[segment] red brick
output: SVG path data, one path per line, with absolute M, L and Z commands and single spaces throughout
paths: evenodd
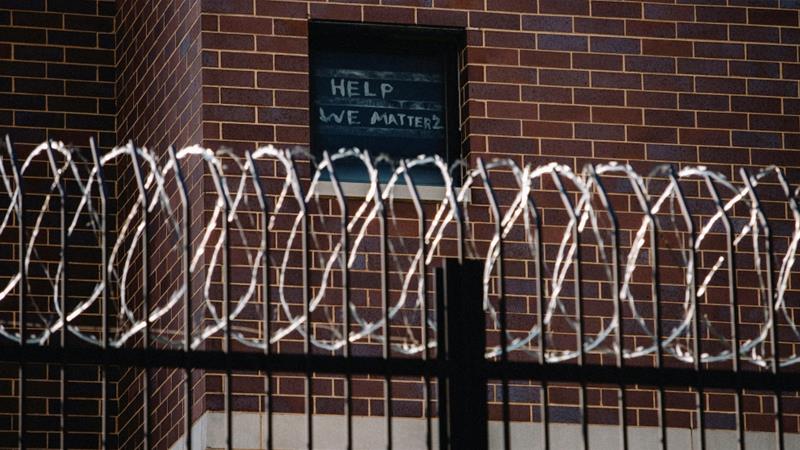
M 522 86 L 522 100 L 525 101 L 539 102 L 556 103 L 570 103 L 572 99 L 572 94 L 569 88 L 537 86 Z
M 697 22 L 734 23 L 747 23 L 747 12 L 746 8 L 709 6 L 703 6 L 699 5 L 695 7 Z
M 721 77 L 695 77 L 695 88 L 698 93 L 716 93 L 739 94 L 744 94 L 746 90 L 746 83 L 744 79 Z
M 222 103 L 242 105 L 269 106 L 273 104 L 273 96 L 274 94 L 272 90 L 250 89 L 238 89 L 225 87 L 225 88 L 220 89 L 220 99 Z
M 496 119 L 472 118 L 469 122 L 469 132 L 476 134 L 501 135 L 504 136 L 519 136 L 521 131 L 520 120 Z
M 308 32 L 308 23 L 306 20 L 284 19 L 274 19 L 274 34 L 282 36 L 307 36 Z
M 475 47 L 477 48 L 472 48 L 467 51 L 467 62 L 473 64 L 489 64 L 512 65 L 516 65 L 519 60 L 518 51 L 513 49 L 503 49 L 483 47 Z
M 500 31 L 484 31 L 484 45 L 491 47 L 524 48 L 535 48 L 536 35 L 526 32 L 518 32 L 514 31 L 510 32 Z
M 627 126 L 627 136 L 629 141 L 640 142 L 665 143 L 677 143 L 677 130 L 673 128 L 657 127 L 647 126 L 643 127 L 639 126 Z
M 240 33 L 247 33 L 261 35 L 271 35 L 273 31 L 273 19 L 268 17 L 256 17 L 228 16 L 224 15 L 219 17 L 219 30 L 223 32 Z
M 254 39 L 253 35 L 221 33 L 203 32 L 203 44 L 206 49 L 217 49 L 240 50 L 254 50 Z
M 487 0 L 486 9 L 490 11 L 502 11 L 526 13 L 537 13 L 537 7 L 536 2 L 521 1 L 515 0 Z
M 752 24 L 758 24 L 784 26 L 798 26 L 798 13 L 796 10 L 788 9 L 770 9 L 748 8 L 748 21 Z
M 486 81 L 491 82 L 497 82 L 521 84 L 535 84 L 537 81 L 537 75 L 536 71 L 529 68 L 503 67 L 498 67 L 488 66 L 486 69 Z
M 730 145 L 730 132 L 726 130 L 696 129 L 694 128 L 689 129 L 685 128 L 680 129 L 680 144 L 699 145 L 704 145 L 723 146 Z
M 685 23 L 679 23 L 677 26 L 677 37 L 683 39 L 719 40 L 727 40 L 728 36 L 728 29 L 727 25 L 717 24 Z
M 528 121 L 523 121 L 522 126 L 523 132 L 523 136 L 536 137 L 570 138 L 572 137 L 572 124 L 563 122 Z
M 704 110 L 728 111 L 730 107 L 729 97 L 720 95 L 690 94 L 680 94 L 679 99 L 680 109 Z
M 687 5 L 680 5 L 660 4 L 648 3 L 644 5 L 644 17 L 648 19 L 674 21 L 690 21 L 694 20 L 694 7 Z
M 646 158 L 649 160 L 656 160 L 672 162 L 679 161 L 688 161 L 692 162 L 697 161 L 697 148 L 693 146 L 665 145 L 658 144 L 646 144 Z
M 668 38 L 676 38 L 676 27 L 674 23 L 666 22 L 631 20 L 626 20 L 625 24 L 626 28 L 626 35 L 631 36 L 653 37 Z
M 636 3 L 617 1 L 592 1 L 591 6 L 591 15 L 598 17 L 612 17 L 635 18 L 640 18 L 642 15 L 642 5 Z
M 593 123 L 579 123 L 575 125 L 575 139 L 586 139 L 585 143 L 590 144 L 590 140 L 597 141 L 595 140 L 616 141 L 625 141 L 625 130 L 623 125 L 613 125 Z M 571 152 L 568 154 L 577 156 L 581 153 L 573 153 Z M 589 149 L 592 145 L 587 145 Z M 563 148 L 563 143 L 561 147 Z
M 691 41 L 663 40 L 658 40 L 644 39 L 642 42 L 642 53 L 649 55 L 678 56 L 692 56 L 693 50 L 693 45 Z
M 294 37 L 266 36 L 256 36 L 256 49 L 260 52 L 298 54 L 305 55 L 308 51 L 308 42 L 306 39 Z
M 747 80 L 747 93 L 750 95 L 776 96 L 791 97 L 796 97 L 798 94 L 798 86 L 796 81 L 755 79 Z
M 638 54 L 641 50 L 641 42 L 639 39 L 610 37 L 598 37 L 592 36 L 590 39 L 590 48 L 592 52 L 609 53 L 623 53 Z
M 769 98 L 745 96 L 733 96 L 731 99 L 731 111 L 744 112 L 781 113 L 781 98 Z
M 622 71 L 622 56 L 618 55 L 602 55 L 579 53 L 573 53 L 572 58 L 573 67 L 580 69 L 589 69 L 615 71 Z
M 470 11 L 469 16 L 469 27 L 481 28 L 515 30 L 521 29 L 520 15 L 516 14 L 481 12 Z
M 594 106 L 596 107 L 592 107 L 592 122 L 624 124 L 642 124 L 642 110 L 634 108 L 626 108 L 604 107 Z
M 468 23 L 468 13 L 461 11 L 451 11 L 424 9 L 417 9 L 417 22 L 421 25 L 447 26 L 462 27 L 466 27 Z
M 779 131 L 788 132 L 796 132 L 800 131 L 800 123 L 797 116 L 775 115 L 769 115 L 749 114 L 749 121 L 750 129 L 755 130 Z
M 479 100 L 503 100 L 518 101 L 520 96 L 520 90 L 519 86 L 506 84 L 488 83 L 472 83 L 468 86 L 470 99 Z
M 589 86 L 589 72 L 585 71 L 579 71 L 543 69 L 539 71 L 539 83 L 543 85 L 568 86 Z
M 415 22 L 415 11 L 413 8 L 395 7 L 364 6 L 363 10 L 364 20 L 368 21 L 390 23 L 403 23 L 410 24 Z
M 667 57 L 643 56 L 625 55 L 625 70 L 629 72 L 640 72 L 663 73 L 675 73 L 676 67 L 675 62 L 675 58 Z
M 798 60 L 798 50 L 797 46 L 774 45 L 762 44 L 747 44 L 746 48 L 747 54 L 747 59 L 752 60 L 783 61 L 794 62 Z
M 620 35 L 624 34 L 625 24 L 623 20 L 613 19 L 607 19 L 576 17 L 574 20 L 574 31 L 578 33 L 591 34 L 597 34 Z
M 681 74 L 712 75 L 727 75 L 728 69 L 727 61 L 717 60 L 711 60 L 699 58 L 678 58 L 678 68 L 677 72 Z
M 270 141 L 274 139 L 275 135 L 274 126 L 268 125 L 252 125 L 236 124 L 222 123 L 222 138 L 224 139 L 250 141 Z
M 256 15 L 272 17 L 307 18 L 307 5 L 301 2 L 290 2 L 277 0 L 255 0 Z
M 540 117 L 542 120 L 557 121 L 590 121 L 590 110 L 588 107 L 580 106 L 554 105 L 540 105 Z
M 697 126 L 703 128 L 721 128 L 725 129 L 746 128 L 748 123 L 747 114 L 733 113 L 709 112 L 697 112 Z
M 605 72 L 592 72 L 591 77 L 592 83 L 592 87 L 604 87 L 630 89 L 641 89 L 642 85 L 642 75 L 629 73 Z
M 677 108 L 677 99 L 678 95 L 675 93 L 646 91 L 626 91 L 626 105 L 629 106 L 663 108 L 669 108 L 673 109 Z
M 521 50 L 519 56 L 520 64 L 527 66 L 537 67 L 567 68 L 571 67 L 571 59 L 569 53 L 559 52 L 550 52 L 531 50 Z
M 447 8 L 481 10 L 485 9 L 485 0 L 434 0 L 434 6 L 438 8 Z
M 692 77 L 684 76 L 645 74 L 643 77 L 644 90 L 674 91 L 681 92 L 691 92 L 693 89 L 693 81 Z
M 516 119 L 537 120 L 538 118 L 537 108 L 533 105 L 515 102 L 497 102 L 491 101 L 486 103 L 486 112 L 490 117 Z
M 576 104 L 599 105 L 616 105 L 621 106 L 625 104 L 625 92 L 617 89 L 595 89 L 589 88 L 585 89 L 581 88 L 574 88 L 574 101 Z
M 245 14 L 253 14 L 253 4 L 252 0 L 202 0 L 202 4 L 201 8 L 204 13 L 222 13 Z
M 537 49 L 542 50 L 571 51 L 588 51 L 588 38 L 584 36 L 547 34 L 537 34 Z
M 253 87 L 255 82 L 255 73 L 250 71 L 224 70 L 207 68 L 203 68 L 203 80 L 206 85 L 227 86 Z
M 255 109 L 251 107 L 235 106 L 205 105 L 203 108 L 203 113 L 205 118 L 212 121 L 233 122 L 255 122 Z
M 780 30 L 776 27 L 753 26 L 747 25 L 729 25 L 729 36 L 731 40 L 742 41 L 769 42 L 779 42 L 780 38 Z
M 649 109 L 645 111 L 645 124 L 649 125 L 660 126 L 691 127 L 695 126 L 695 117 L 693 112 L 689 111 L 657 110 Z
M 715 43 L 708 42 L 694 42 L 695 56 L 698 57 L 714 58 L 727 59 L 741 59 L 745 57 L 745 46 L 741 44 Z
M 589 15 L 589 2 L 586 0 L 577 0 L 565 2 L 560 0 L 539 0 L 539 12 L 542 13 L 556 14 L 573 15 Z
M 362 11 L 361 6 L 341 4 L 321 3 L 312 3 L 310 11 L 311 17 L 314 19 L 339 20 L 349 20 L 354 21 L 361 20 L 362 16 Z
M 221 52 L 221 63 L 223 68 L 244 69 L 271 70 L 274 66 L 273 56 L 269 54 L 232 52 Z
M 561 32 L 571 32 L 572 30 L 573 18 L 566 16 L 552 16 L 541 14 L 534 15 L 524 15 L 522 18 L 522 29 L 534 31 Z M 579 18 L 575 18 L 576 22 Z
M 779 78 L 780 64 L 776 63 L 745 61 L 731 61 L 729 65 L 730 67 L 730 75 L 737 76 L 759 78 Z

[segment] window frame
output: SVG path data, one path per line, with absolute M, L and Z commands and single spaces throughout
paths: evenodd
M 309 51 L 309 109 L 310 113 L 309 134 L 310 153 L 320 160 L 323 151 L 315 146 L 315 126 L 319 119 L 314 115 L 316 95 L 313 81 L 316 67 L 314 59 L 319 52 L 334 50 L 376 52 L 383 50 L 411 56 L 432 54 L 441 60 L 444 92 L 444 121 L 445 127 L 444 148 L 440 155 L 447 160 L 448 167 L 454 162 L 463 157 L 461 125 L 461 56 L 466 44 L 466 29 L 454 27 L 438 27 L 324 20 L 310 20 L 308 40 Z M 362 196 L 369 188 L 369 180 L 341 182 L 347 196 Z M 417 184 L 420 196 L 427 199 L 442 198 L 443 184 Z M 329 182 L 322 182 L 322 193 L 333 193 Z M 461 184 L 460 170 L 454 181 Z M 405 197 L 410 193 L 398 192 L 400 198 Z M 326 149 L 330 152 L 337 149 Z

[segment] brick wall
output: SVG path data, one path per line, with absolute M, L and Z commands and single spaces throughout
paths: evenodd
M 31 149 L 49 137 L 87 149 L 90 136 L 105 150 L 116 144 L 115 115 L 115 2 L 103 0 L 81 1 L 0 1 L 0 135 L 9 134 L 20 158 L 26 158 Z M 99 367 L 71 366 L 67 370 L 67 393 L 72 399 L 67 406 L 70 416 L 67 423 L 71 433 L 66 444 L 73 448 L 95 448 L 99 446 L 100 376 Z M 26 388 L 29 395 L 29 447 L 58 448 L 59 381 L 60 369 L 56 366 L 30 365 L 27 370 Z M 3 363 L 0 367 L 3 379 L 0 383 L 0 447 L 17 448 L 16 394 L 19 383 L 16 365 Z M 52 239 L 39 240 L 31 274 L 35 284 L 31 291 L 29 308 L 53 311 L 49 291 L 44 287 L 40 262 L 53 271 L 55 267 L 46 263 L 57 257 L 59 241 L 55 233 Z M 71 265 L 71 294 L 74 299 L 88 294 L 99 277 L 96 254 L 86 251 L 79 264 Z M 16 253 L 10 250 L 16 235 L 16 221 L 0 238 L 0 278 L 5 283 L 15 264 Z M 43 199 L 42 194 L 50 187 L 34 182 L 29 185 L 28 208 L 38 208 Z M 58 225 L 57 215 L 47 214 L 43 223 L 45 233 Z M 2 302 L 3 322 L 12 318 L 11 312 L 16 307 L 10 302 Z M 32 167 L 32 171 L 48 172 L 46 159 L 42 155 Z M 92 236 L 80 225 L 74 235 L 79 240 Z M 81 345 L 74 337 L 68 336 L 67 345 Z M 8 171 L 8 160 L 4 149 L 3 163 Z M 114 177 L 114 168 L 108 168 L 108 175 Z M 112 373 L 111 393 L 115 390 Z M 87 151 L 83 156 L 92 159 Z
M 267 143 L 288 146 L 309 144 L 308 23 L 309 19 L 465 27 L 468 44 L 462 56 L 462 137 L 472 166 L 477 157 L 509 157 L 521 164 L 558 161 L 579 169 L 588 162 L 620 161 L 631 163 L 641 174 L 662 163 L 705 164 L 735 179 L 740 166 L 784 165 L 793 178 L 797 176 L 800 123 L 797 9 L 774 1 L 759 2 L 759 6 L 748 6 L 748 2 L 709 2 L 703 5 L 648 2 L 541 0 L 537 2 L 416 0 L 347 2 L 284 1 L 228 2 L 206 0 L 202 7 L 203 95 L 203 137 L 206 147 L 225 145 L 240 151 Z M 629 424 L 656 425 L 655 398 L 652 390 L 631 388 Z M 590 389 L 591 419 L 598 423 L 616 423 L 616 399 L 606 397 L 614 390 Z M 556 420 L 577 421 L 577 389 L 562 386 L 551 391 Z M 520 382 L 513 390 L 512 418 L 526 421 L 539 414 L 534 405 L 535 388 Z M 746 397 L 747 429 L 767 429 L 770 399 L 756 394 Z M 690 426 L 692 395 L 687 392 L 670 392 L 669 426 Z M 280 381 L 276 407 L 299 412 L 300 379 Z M 732 416 L 719 402 L 730 402 L 729 394 L 714 394 L 715 405 L 707 417 L 710 427 L 730 428 Z M 420 415 L 418 392 L 400 409 L 395 404 L 396 414 Z M 359 414 L 382 414 L 382 401 L 372 398 Z M 337 403 L 323 393 L 316 407 L 320 413 Z M 491 417 L 499 417 L 499 392 L 492 390 Z M 545 222 L 560 225 L 565 218 L 549 212 Z M 479 241 L 488 230 L 479 223 L 472 228 Z M 788 419 L 787 429 L 797 430 L 796 419 Z M 598 299 L 608 294 L 597 284 Z M 481 204 L 479 190 L 472 201 Z M 599 315 L 589 325 L 599 327 Z
M 0 40 L 0 57 L 3 61 L 0 76 L 2 95 L 0 131 L 10 133 L 15 143 L 23 149 L 43 142 L 48 135 L 68 143 L 86 147 L 91 135 L 102 146 L 108 148 L 116 144 L 114 91 L 115 71 L 114 48 L 114 2 L 101 0 L 80 2 L 35 0 L 27 2 L 4 2 L 0 6 L 0 22 L 2 29 Z
M 157 1 L 122 0 L 117 2 L 117 103 L 118 111 L 117 134 L 120 144 L 130 140 L 139 145 L 154 149 L 164 162 L 167 146 L 174 145 L 178 148 L 202 141 L 201 119 L 202 115 L 200 41 L 200 4 L 199 0 Z M 152 371 L 150 378 L 152 447 L 165 448 L 177 440 L 183 430 L 180 418 L 183 374 L 179 371 L 160 369 Z M 180 259 L 173 249 L 177 244 L 171 239 L 165 218 L 155 215 L 149 223 L 151 256 L 149 260 L 151 270 L 149 280 L 151 288 L 151 305 L 156 305 L 175 289 L 180 281 Z M 143 431 L 144 370 L 128 369 L 122 372 L 120 396 L 119 434 L 121 448 L 135 448 L 142 444 Z M 117 183 L 121 198 L 118 219 L 120 225 L 138 198 L 138 191 L 129 157 L 121 159 Z M 183 311 L 176 310 L 161 321 L 152 325 L 153 329 L 182 329 Z M 131 296 L 140 315 L 144 314 L 141 305 L 141 278 L 134 277 L 130 281 Z M 190 182 L 203 173 L 203 167 L 200 163 L 184 169 Z M 203 186 L 193 182 L 190 186 L 191 201 L 195 203 L 200 199 Z M 203 211 L 194 204 L 192 220 L 203 219 Z M 193 379 L 200 390 L 205 380 L 198 371 Z M 175 205 L 180 204 L 177 193 L 171 184 Z M 139 338 L 128 346 L 141 346 L 144 342 Z M 201 414 L 202 404 L 197 403 L 196 417 Z
M 52 136 L 81 146 L 91 134 L 105 147 L 130 139 L 162 152 L 166 145 L 199 143 L 214 148 L 225 145 L 239 152 L 267 143 L 307 146 L 309 141 L 308 19 L 465 27 L 468 45 L 462 54 L 462 141 L 472 163 L 479 156 L 505 156 L 521 164 L 557 161 L 579 168 L 588 162 L 627 161 L 643 173 L 657 163 L 706 164 L 734 178 L 738 167 L 780 163 L 796 181 L 800 140 L 800 70 L 798 9 L 787 2 L 712 1 L 702 5 L 649 2 L 596 1 L 410 0 L 347 2 L 260 0 L 106 1 L 0 3 L 0 89 L 6 101 L 0 106 L 0 124 L 23 149 Z M 180 374 L 170 371 L 153 372 L 155 444 L 165 448 L 180 435 Z M 121 374 L 120 445 L 133 447 L 141 439 L 141 371 L 129 370 Z M 207 220 L 213 189 L 201 164 L 184 168 L 192 182 L 193 225 Z M 196 413 L 221 407 L 221 376 L 197 373 Z M 237 409 L 256 411 L 263 407 L 261 378 L 244 374 L 237 378 Z M 276 410 L 287 412 L 302 411 L 300 378 L 283 376 L 277 380 Z M 356 414 L 382 415 L 379 380 L 356 382 Z M 335 412 L 341 408 L 341 379 L 327 378 L 315 382 L 317 412 Z M 631 424 L 655 425 L 654 392 L 632 388 Z M 397 383 L 395 413 L 417 417 L 421 410 L 419 383 Z M 536 415 L 534 387 L 517 382 L 511 413 L 516 420 L 528 420 Z M 747 396 L 748 429 L 768 429 L 769 397 Z M 594 421 L 610 421 L 614 415 L 613 389 L 590 389 Z M 670 393 L 670 426 L 687 426 L 692 420 L 690 394 Z M 135 185 L 129 165 L 122 163 L 115 181 L 122 213 L 135 201 Z M 551 398 L 564 421 L 575 419 L 575 388 L 553 387 Z M 708 425 L 726 427 L 730 422 L 730 395 L 710 394 L 714 414 Z M 175 258 L 163 257 L 155 261 L 153 286 L 175 277 Z M 358 278 L 366 304 L 374 306 L 374 263 Z M 479 214 L 471 231 L 480 239 L 486 233 Z M 492 417 L 498 417 L 498 394 L 492 385 Z M 166 231 L 153 224 L 152 235 L 166 239 Z M 3 418 L 6 430 L 13 430 L 13 413 Z M 799 429 L 796 416 L 787 421 L 787 431 Z M 84 445 L 91 447 L 97 435 L 89 433 Z M 318 214 L 335 212 L 330 201 Z M 53 438 L 43 431 L 36 439 Z M 11 392 L 13 381 L 2 385 Z

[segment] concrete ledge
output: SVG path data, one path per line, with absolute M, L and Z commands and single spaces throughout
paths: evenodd
M 266 414 L 235 412 L 233 417 L 234 427 L 234 448 L 244 450 L 266 449 Z M 306 447 L 305 416 L 301 414 L 273 414 L 274 443 L 275 449 L 300 449 Z M 193 449 L 223 449 L 225 445 L 225 415 L 220 412 L 207 412 L 192 426 Z M 345 421 L 343 416 L 327 415 L 316 415 L 314 419 L 314 449 L 341 449 L 345 447 Z M 355 449 L 371 450 L 386 447 L 385 422 L 383 418 L 354 416 L 353 421 L 353 440 Z M 395 418 L 393 422 L 393 444 L 396 449 L 425 449 L 425 420 L 413 418 Z M 529 449 L 541 449 L 541 424 L 511 422 L 512 448 Z M 560 449 L 581 448 L 580 426 L 574 424 L 550 423 L 551 448 Z M 592 449 L 620 449 L 618 426 L 594 425 L 589 427 Z M 653 427 L 628 427 L 630 449 L 659 449 L 658 430 Z M 698 434 L 696 430 L 671 427 L 668 431 L 668 448 L 685 449 L 698 448 Z M 736 433 L 730 430 L 707 430 L 708 449 L 727 449 L 736 447 Z M 775 448 L 775 433 L 761 432 L 748 432 L 746 438 L 746 448 L 759 449 Z M 491 421 L 489 425 L 489 445 L 491 449 L 502 448 L 502 424 L 498 421 Z M 786 449 L 800 449 L 800 435 L 785 434 Z M 438 421 L 434 419 L 432 432 L 433 448 L 438 446 L 437 431 Z M 185 445 L 182 441 L 172 446 L 170 450 L 183 450 Z

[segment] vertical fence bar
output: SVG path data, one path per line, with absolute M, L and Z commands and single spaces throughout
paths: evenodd
M 100 236 L 101 258 L 102 308 L 102 347 L 106 349 L 108 342 L 108 310 L 110 293 L 110 289 L 108 241 L 108 226 L 107 222 L 108 212 L 108 194 L 106 186 L 102 162 L 98 149 L 93 138 L 90 138 L 90 148 L 96 172 L 95 174 L 98 185 L 98 194 L 100 201 Z M 106 391 L 107 380 L 105 376 L 105 365 L 102 369 L 102 393 L 102 406 L 103 416 L 102 418 L 103 442 L 105 446 L 107 403 Z M 65 313 L 65 322 L 63 325 L 66 329 L 66 310 Z
M 761 205 L 759 196 L 755 189 L 755 181 L 745 168 L 740 168 L 740 177 L 744 183 L 752 203 L 752 207 L 756 212 L 757 218 L 763 229 L 766 258 L 765 270 L 767 274 L 766 279 L 768 322 L 772 324 L 770 328 L 770 351 L 772 355 L 772 364 L 770 369 L 778 384 L 780 379 L 779 334 L 774 304 L 777 300 L 775 293 L 773 266 L 773 259 L 774 255 L 772 229 Z M 774 391 L 775 403 L 775 427 L 776 449 L 780 450 L 784 449 L 782 410 L 782 393 L 779 384 Z M 791 192 L 787 188 L 785 192 Z M 779 170 L 779 181 L 781 178 Z
M 584 317 L 582 305 L 582 291 L 581 286 L 582 282 L 581 269 L 581 244 L 579 223 L 581 212 L 576 211 L 558 172 L 553 172 L 553 179 L 568 213 L 570 220 L 573 239 L 576 250 L 573 254 L 573 266 L 575 282 L 575 290 L 576 312 L 578 319 L 577 341 L 578 345 L 578 354 L 577 363 L 579 367 L 583 367 L 585 362 L 585 350 Z M 585 380 L 581 379 L 579 385 L 580 395 L 579 404 L 580 408 L 582 443 L 584 450 L 589 448 L 588 414 L 587 395 L 587 391 Z
M 501 224 L 502 218 L 498 204 L 492 188 L 488 173 L 482 158 L 477 158 L 478 170 L 482 177 L 485 190 L 491 211 L 494 216 L 494 235 L 493 242 L 496 242 L 498 289 L 500 316 L 500 334 L 499 339 L 501 350 L 501 365 L 507 366 L 508 361 L 507 346 L 507 309 L 505 293 L 503 238 Z M 501 379 L 501 400 L 503 439 L 504 450 L 509 450 L 511 446 L 509 394 L 508 377 L 504 375 Z
M 9 135 L 5 135 L 5 142 L 11 163 L 13 176 L 18 193 L 16 209 L 17 215 L 19 256 L 18 263 L 19 276 L 18 301 L 18 314 L 20 339 L 19 344 L 23 351 L 26 346 L 27 325 L 26 324 L 27 276 L 25 262 L 26 258 L 25 241 L 26 228 L 25 223 L 25 192 L 22 175 L 16 153 L 11 143 Z M 27 448 L 25 411 L 27 404 L 27 394 L 25 390 L 25 380 L 26 368 L 24 362 L 20 362 L 18 368 L 19 383 L 18 390 L 18 444 L 20 449 Z
M 263 250 L 261 261 L 262 269 L 262 296 L 263 308 L 264 346 L 263 352 L 266 357 L 271 355 L 270 338 L 271 334 L 270 305 L 270 280 L 269 241 L 269 207 L 264 189 L 261 184 L 261 177 L 250 152 L 246 151 L 245 153 L 258 203 L 260 208 L 262 225 L 261 246 Z M 273 420 L 272 375 L 271 371 L 267 369 L 266 375 L 267 407 L 265 413 L 267 421 L 267 428 L 266 449 L 273 450 Z
M 763 211 L 759 208 L 764 222 L 768 259 L 766 265 L 768 273 L 768 292 L 771 292 L 770 302 L 769 315 L 772 326 L 770 332 L 772 359 L 772 372 L 777 380 L 780 380 L 781 367 L 780 350 L 780 335 L 775 311 L 779 301 L 779 296 L 775 290 L 775 282 L 773 268 L 774 251 L 771 228 L 769 222 L 763 214 Z M 785 447 L 785 442 L 783 424 L 783 411 L 782 388 L 779 381 L 774 393 L 776 403 L 775 410 L 776 447 L 781 450 Z M 782 171 L 776 168 L 776 174 L 782 189 L 788 200 L 791 210 L 794 215 L 800 214 L 796 199 Z M 754 200 L 758 205 L 758 194 L 751 189 Z M 748 174 L 743 169 L 743 175 Z
M 540 377 L 541 393 L 542 449 L 546 450 L 550 449 L 549 415 L 548 404 L 549 395 L 548 390 L 548 379 L 544 376 L 547 363 L 547 350 L 546 327 L 544 318 L 547 308 L 547 302 L 544 277 L 544 254 L 543 250 L 541 217 L 534 200 L 529 197 L 525 204 L 526 212 L 524 220 L 528 221 L 528 210 L 533 217 L 536 234 L 534 242 L 534 251 L 536 260 L 535 271 L 538 301 L 536 305 L 537 313 L 537 324 L 539 331 L 537 338 L 537 343 L 540 350 L 538 356 L 538 362 L 542 369 L 542 376 Z
M 462 265 L 453 259 L 446 259 L 443 268 L 437 270 L 437 296 L 446 306 L 447 333 L 445 338 L 448 350 L 447 357 L 447 384 L 450 415 L 447 424 L 449 441 L 440 441 L 440 448 L 453 450 L 468 449 L 482 450 L 488 448 L 488 426 L 486 401 L 486 362 L 485 357 L 486 335 L 482 296 L 483 289 L 482 282 L 483 263 L 478 260 L 466 260 Z
M 305 366 L 305 398 L 307 445 L 308 450 L 313 449 L 313 391 L 312 369 L 310 359 L 310 335 L 312 331 L 310 313 L 311 290 L 310 292 L 310 252 L 308 238 L 309 230 L 308 223 L 308 211 L 302 188 L 299 183 L 295 183 L 294 192 L 301 215 L 301 245 L 302 291 L 303 313 L 305 317 L 303 329 L 304 338 L 303 343 L 303 352 L 306 357 Z M 293 172 L 297 172 L 293 154 L 289 154 L 290 161 Z
M 382 349 L 382 355 L 386 363 L 387 370 L 385 375 L 384 386 L 384 402 L 386 425 L 387 450 L 391 450 L 393 446 L 392 390 L 392 377 L 389 369 L 391 366 L 390 362 L 391 358 L 391 328 L 389 304 L 388 255 L 388 233 L 386 211 L 385 206 L 381 197 L 381 190 L 377 189 L 374 196 L 379 212 L 380 255 L 381 267 L 381 307 L 384 324 L 384 339 Z
M 690 303 L 694 309 L 693 324 L 693 366 L 698 378 L 695 386 L 696 394 L 696 412 L 698 420 L 699 438 L 701 450 L 706 449 L 706 438 L 704 413 L 705 405 L 704 382 L 703 366 L 701 362 L 701 353 L 702 343 L 700 314 L 697 296 L 697 256 L 695 226 L 687 206 L 685 197 L 675 172 L 674 167 L 670 166 L 669 179 L 674 188 L 679 205 L 686 225 L 690 251 L 689 250 L 687 268 L 691 280 L 690 293 Z
M 651 293 L 654 310 L 654 325 L 656 353 L 655 367 L 660 371 L 663 366 L 664 358 L 661 340 L 663 332 L 661 320 L 662 314 L 662 306 L 660 298 L 660 281 L 658 241 L 658 223 L 652 211 L 650 203 L 645 193 L 644 186 L 640 185 L 639 179 L 631 180 L 632 187 L 642 209 L 650 223 L 649 230 L 651 245 L 650 260 L 652 265 L 651 272 Z M 659 439 L 661 450 L 667 450 L 667 434 L 666 411 L 664 400 L 664 390 L 663 379 L 656 380 L 657 389 L 659 431 Z
M 50 140 L 48 140 L 46 148 L 48 160 L 54 177 L 58 179 L 56 186 L 59 196 L 59 226 L 60 254 L 59 265 L 61 269 L 61 275 L 58 288 L 59 304 L 62 325 L 59 334 L 59 345 L 63 350 L 66 346 L 66 333 L 67 323 L 66 302 L 68 275 L 68 253 L 66 207 L 67 198 L 66 193 L 66 184 L 58 169 Z M 67 449 L 67 437 L 68 431 L 66 425 L 67 416 L 66 409 L 67 396 L 66 392 L 67 384 L 66 361 L 62 359 L 60 370 L 60 406 L 59 413 L 60 430 L 59 437 L 61 449 Z
M 214 164 L 210 164 L 211 174 L 223 205 L 222 228 L 223 246 L 221 283 L 222 281 L 223 307 L 223 314 L 225 326 L 223 340 L 223 352 L 227 358 L 225 370 L 225 386 L 224 405 L 226 446 L 227 450 L 233 450 L 233 430 L 232 411 L 233 405 L 231 360 L 230 362 L 232 324 L 231 323 L 231 293 L 230 286 L 231 282 L 230 237 L 230 220 L 231 208 L 225 185 L 220 172 Z
M 450 448 L 450 439 L 449 435 L 450 425 L 450 406 L 448 399 L 449 382 L 447 373 L 451 368 L 449 364 L 447 335 L 448 329 L 448 303 L 445 285 L 445 275 L 443 267 L 436 267 L 435 272 L 435 286 L 436 318 L 437 360 L 439 367 L 437 374 L 438 445 L 440 450 L 446 450 Z
M 174 175 L 181 202 L 181 213 L 183 229 L 181 234 L 182 266 L 182 275 L 184 287 L 183 295 L 184 311 L 184 337 L 183 348 L 185 360 L 183 389 L 184 393 L 184 422 L 185 450 L 192 450 L 192 408 L 193 400 L 191 359 L 190 361 L 192 320 L 191 299 L 191 237 L 190 206 L 187 186 L 174 148 L 171 144 L 168 148 L 169 157 L 173 165 Z
M 141 218 L 143 225 L 141 237 L 142 254 L 141 259 L 141 274 L 142 306 L 144 321 L 143 347 L 149 351 L 151 344 L 151 329 L 149 317 L 150 311 L 149 272 L 149 236 L 148 227 L 149 217 L 148 206 L 149 202 L 140 160 L 138 147 L 131 147 L 132 165 L 139 192 L 139 200 L 141 207 Z M 150 382 L 151 370 L 149 365 L 145 364 L 143 378 L 143 407 L 142 411 L 143 427 L 143 438 L 142 443 L 145 450 L 150 448 L 151 434 L 150 414 L 151 410 L 151 389 Z
M 624 340 L 625 334 L 624 327 L 623 306 L 620 291 L 620 256 L 619 233 L 619 224 L 617 216 L 609 199 L 605 188 L 593 165 L 587 165 L 587 170 L 596 184 L 602 204 L 605 208 L 612 226 L 611 242 L 612 252 L 612 296 L 614 300 L 614 313 L 617 318 L 617 331 L 615 335 L 615 341 L 617 348 L 616 355 L 616 364 L 620 371 L 624 368 Z M 627 450 L 629 445 L 628 438 L 626 413 L 627 413 L 625 384 L 620 383 L 618 387 L 618 409 L 620 425 L 620 447 Z
M 110 292 L 108 230 L 108 195 L 101 158 L 93 140 L 90 139 L 93 161 L 97 170 L 96 174 L 98 185 L 98 192 L 100 199 L 100 235 L 102 278 L 103 286 L 101 308 L 102 312 L 101 325 L 101 349 L 106 350 L 109 344 Z M 110 406 L 108 395 L 108 367 L 104 362 L 101 366 L 101 407 L 102 411 L 101 426 L 101 446 L 104 450 L 109 446 L 108 437 L 108 418 Z
M 342 247 L 341 251 L 342 297 L 343 330 L 344 342 L 342 356 L 347 362 L 351 356 L 350 329 L 351 331 L 350 294 L 348 258 L 349 243 L 348 228 L 349 215 L 346 200 L 334 170 L 333 165 L 328 153 L 324 152 L 323 157 L 328 169 L 340 211 L 340 230 Z M 344 375 L 345 416 L 346 424 L 346 448 L 350 450 L 353 446 L 352 429 L 352 394 L 351 389 L 352 379 L 349 369 Z
M 426 257 L 427 249 L 425 238 L 426 232 L 425 212 L 420 200 L 418 192 L 404 160 L 400 159 L 400 163 L 402 172 L 418 218 L 418 251 L 420 255 L 418 262 L 419 279 L 418 284 L 421 312 L 421 337 L 424 347 L 422 353 L 422 359 L 427 362 L 430 358 L 428 324 L 427 281 L 426 275 L 427 271 Z M 428 450 L 432 449 L 431 385 L 429 373 L 425 373 L 423 377 L 424 387 L 423 393 L 424 415 L 426 426 L 426 434 L 425 443 Z
M 734 232 L 733 225 L 720 197 L 715 184 L 708 175 L 704 175 L 705 182 L 714 202 L 718 212 L 721 216 L 725 230 L 726 238 L 726 254 L 728 274 L 728 294 L 730 303 L 732 345 L 733 358 L 732 363 L 732 368 L 739 382 L 740 362 L 741 358 L 739 336 L 739 308 L 736 283 L 736 275 Z M 735 425 L 737 436 L 737 447 L 742 450 L 745 446 L 744 423 L 742 409 L 742 390 L 740 385 L 737 381 L 735 400 Z

